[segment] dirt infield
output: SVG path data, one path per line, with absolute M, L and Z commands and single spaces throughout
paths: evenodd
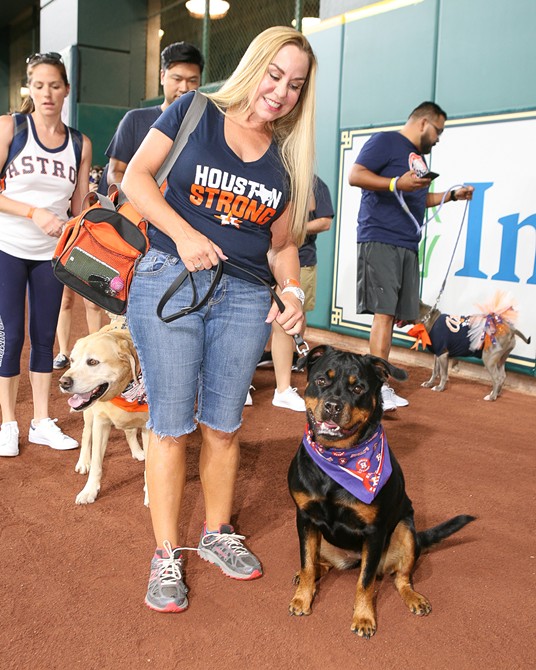
M 293 505 L 286 487 L 286 472 L 304 429 L 304 415 L 272 407 L 273 369 L 258 369 L 254 380 L 253 407 L 245 408 L 240 472 L 233 521 L 265 566 L 263 579 L 242 583 L 225 578 L 219 570 L 189 552 L 185 569 L 191 605 L 184 614 L 159 615 L 142 605 L 154 544 L 148 511 L 143 505 L 143 465 L 133 460 L 122 433 L 112 431 L 99 499 L 92 505 L 76 506 L 74 501 L 86 478 L 73 472 L 79 452 L 58 452 L 26 442 L 31 411 L 30 392 L 26 374 L 21 380 L 19 414 L 22 453 L 15 459 L 0 458 L 0 558 L 2 569 L 0 621 L 0 668 L 7 670 L 186 668 L 304 670 L 363 668 L 378 669 L 429 668 L 433 670 L 510 670 L 533 667 L 536 650 L 534 638 L 535 593 L 534 496 L 536 414 L 534 397 L 509 390 L 495 403 L 483 401 L 488 386 L 464 380 L 451 380 L 448 391 L 439 395 L 419 386 L 430 370 L 414 366 L 402 389 L 411 404 L 384 418 L 389 441 L 405 471 L 407 489 L 415 507 L 417 529 L 423 529 L 458 513 L 470 513 L 479 519 L 419 560 L 414 586 L 431 600 L 433 612 L 422 619 L 408 613 L 388 577 L 377 585 L 378 634 L 368 642 L 349 633 L 357 571 L 330 574 L 320 582 L 311 617 L 293 618 L 288 613 L 293 575 L 300 563 Z M 196 547 L 203 519 L 202 498 L 197 470 L 198 436 L 192 435 L 182 528 L 185 544 Z M 67 434 L 81 438 L 82 416 L 68 413 L 65 399 L 55 387 L 52 410 Z M 80 304 L 75 312 L 76 333 L 83 334 Z M 303 391 L 306 375 L 294 374 L 294 383 Z

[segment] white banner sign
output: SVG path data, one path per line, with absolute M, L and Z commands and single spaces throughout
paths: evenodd
M 429 160 L 430 167 L 441 175 L 431 185 L 440 193 L 463 183 L 475 186 L 475 195 L 465 211 L 466 202 L 448 203 L 438 212 L 429 208 L 426 214 L 432 218 L 426 227 L 420 249 L 423 280 L 422 301 L 433 305 L 446 278 L 445 288 L 438 306 L 441 311 L 457 315 L 466 315 L 481 311 L 480 306 L 491 303 L 498 290 L 508 293 L 518 311 L 517 328 L 533 340 L 529 346 L 519 339 L 510 360 L 531 370 L 536 356 L 536 312 L 534 308 L 536 296 L 536 178 L 533 161 L 536 153 L 536 112 L 450 122 Z M 370 131 L 351 130 L 341 133 L 340 186 L 332 323 L 358 331 L 369 332 L 372 316 L 355 314 L 356 249 L 356 229 L 361 190 L 348 185 L 349 172 L 361 148 L 371 135 Z M 398 330 L 394 333 L 409 342 L 414 340 Z

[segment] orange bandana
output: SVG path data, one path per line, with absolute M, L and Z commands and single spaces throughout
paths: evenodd
M 417 323 L 408 331 L 408 335 L 416 338 L 416 342 L 414 344 L 411 348 L 412 349 L 418 350 L 420 342 L 422 345 L 424 351 L 427 346 L 431 345 L 431 340 L 428 333 L 426 329 L 422 323 Z

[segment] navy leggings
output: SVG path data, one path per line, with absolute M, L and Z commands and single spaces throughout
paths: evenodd
M 12 377 L 20 374 L 20 360 L 25 337 L 26 292 L 28 293 L 29 330 L 31 348 L 29 369 L 34 372 L 47 373 L 52 371 L 53 349 L 63 290 L 63 285 L 53 274 L 51 261 L 37 261 L 21 259 L 10 255 L 0 250 L 0 377 Z

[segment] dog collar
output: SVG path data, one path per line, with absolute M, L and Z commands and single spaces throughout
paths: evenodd
M 131 381 L 122 393 L 111 400 L 113 404 L 129 412 L 148 412 L 147 396 L 143 379 L 141 372 L 136 379 Z
M 360 501 L 367 504 L 371 503 L 390 477 L 392 469 L 386 435 L 381 423 L 374 434 L 369 438 L 348 449 L 327 449 L 313 440 L 313 433 L 307 424 L 302 443 L 314 462 L 329 476 Z

